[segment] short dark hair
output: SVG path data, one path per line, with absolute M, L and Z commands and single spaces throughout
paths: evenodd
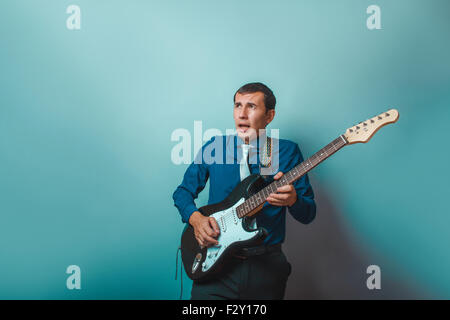
M 272 90 L 262 83 L 256 82 L 254 83 L 248 83 L 244 85 L 240 88 L 237 91 L 234 96 L 234 102 L 237 93 L 244 94 L 249 93 L 262 92 L 264 95 L 264 103 L 266 108 L 266 112 L 270 109 L 275 109 L 276 101 L 276 99 L 272 91 Z

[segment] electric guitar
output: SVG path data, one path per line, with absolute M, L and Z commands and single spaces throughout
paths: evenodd
M 251 219 L 260 212 L 266 200 L 270 193 L 275 193 L 278 187 L 291 184 L 343 147 L 355 143 L 366 143 L 382 126 L 398 121 L 399 113 L 395 108 L 381 114 L 347 129 L 345 133 L 341 135 L 309 158 L 286 173 L 278 180 L 268 183 L 260 174 L 253 174 L 247 177 L 237 185 L 226 199 L 219 203 L 204 206 L 198 209 L 205 216 L 214 217 L 220 229 L 218 240 L 219 246 L 204 247 L 199 245 L 195 237 L 193 228 L 188 222 L 181 237 L 181 252 L 183 264 L 187 275 L 193 280 L 201 281 L 209 279 L 219 272 L 228 257 L 241 248 L 255 246 L 261 244 L 267 235 L 267 231 L 263 228 L 250 229 Z

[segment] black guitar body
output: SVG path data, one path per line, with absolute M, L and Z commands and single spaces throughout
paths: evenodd
M 218 252 L 212 264 L 212 260 L 207 258 L 208 253 L 213 255 L 215 249 L 201 248 L 196 239 L 194 233 L 194 229 L 188 222 L 182 234 L 181 243 L 181 254 L 184 268 L 190 279 L 198 281 L 205 281 L 214 277 L 222 268 L 232 254 L 244 247 L 249 247 L 261 244 L 267 236 L 267 231 L 263 228 L 258 228 L 254 230 L 249 228 L 250 218 L 245 217 L 238 220 L 238 225 L 233 225 L 233 229 L 222 225 L 221 221 L 218 217 L 223 211 L 233 207 L 243 199 L 247 199 L 262 189 L 268 184 L 264 178 L 258 174 L 254 174 L 247 177 L 236 186 L 226 199 L 219 203 L 204 206 L 198 209 L 205 216 L 210 216 L 216 214 L 215 218 L 219 225 L 221 233 L 218 239 L 220 246 L 222 235 L 224 240 L 223 244 L 226 248 Z M 235 241 L 226 240 L 233 236 L 233 231 L 236 235 L 246 233 L 252 236 L 247 239 L 239 240 L 239 236 Z M 209 270 L 202 270 L 203 262 L 210 265 Z M 223 235 L 228 231 L 228 236 Z

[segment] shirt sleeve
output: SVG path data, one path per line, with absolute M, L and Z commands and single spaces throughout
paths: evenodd
M 291 215 L 298 221 L 304 224 L 307 224 L 313 221 L 316 215 L 316 204 L 314 198 L 314 193 L 309 181 L 307 173 L 293 183 L 297 193 L 297 200 L 291 207 L 287 207 Z M 288 167 L 288 171 L 304 161 L 303 157 L 298 144 L 295 144 L 292 153 Z
M 176 189 L 172 197 L 173 198 L 175 207 L 179 210 L 183 223 L 188 223 L 189 219 L 193 212 L 198 211 L 198 209 L 194 201 L 198 196 L 198 195 L 204 188 L 209 177 L 209 172 L 208 167 L 203 158 L 203 152 L 206 146 L 214 140 L 214 137 L 204 145 L 198 153 L 194 161 L 190 164 L 185 173 L 181 184 Z

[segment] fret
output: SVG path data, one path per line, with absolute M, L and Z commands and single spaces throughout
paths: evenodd
M 289 184 L 296 180 L 296 176 L 295 171 L 293 168 L 286 176 L 287 183 L 285 184 Z
M 264 202 L 264 200 L 261 195 L 261 192 L 259 192 L 255 195 L 256 197 L 256 201 L 257 199 L 256 204 L 257 206 Z
M 323 158 L 322 160 L 323 160 L 327 157 L 324 157 L 323 156 L 324 156 L 324 153 L 326 156 L 326 151 L 323 149 L 322 149 L 318 152 L 320 152 L 320 155 L 321 159 L 323 157 Z
M 316 166 L 319 162 L 320 164 L 321 159 L 318 153 L 316 153 L 311 157 L 313 162 L 313 164 L 314 162 Z
M 304 167 L 305 172 L 307 172 L 310 166 L 307 161 L 308 161 L 307 159 L 304 163 L 303 167 Z
M 281 184 L 279 180 L 278 181 L 274 181 L 273 184 L 273 189 L 274 191 L 272 192 L 276 192 L 277 188 L 281 186 Z
M 335 140 L 332 142 L 334 147 L 335 147 L 336 151 L 339 149 L 339 141 Z
M 260 204 L 264 202 L 265 200 L 264 194 L 263 190 L 259 192 L 258 191 Z
M 280 180 L 276 180 L 273 182 L 275 189 L 281 186 L 280 183 L 281 183 Z
M 294 176 L 295 178 L 295 173 L 293 168 L 292 170 L 291 170 L 285 175 L 286 179 L 287 182 L 284 184 L 289 184 L 290 181 L 293 180 Z
M 296 168 L 298 167 L 294 167 L 290 172 L 290 173 L 292 177 L 292 179 L 294 179 L 298 176 Z
M 337 149 L 335 144 L 333 144 L 334 151 L 333 149 L 333 154 L 339 150 L 338 147 Z
M 317 160 L 317 156 L 318 158 L 317 154 L 315 154 L 310 158 L 312 163 L 314 163 L 314 166 L 318 164 L 320 161 L 321 160 Z
M 260 196 L 260 203 L 263 203 L 265 200 L 266 199 L 265 195 L 265 191 L 264 189 L 259 192 Z
M 315 162 L 314 157 L 314 155 L 312 155 L 312 156 L 307 159 L 309 160 L 307 160 L 311 167 L 313 167 Z
M 315 153 L 315 155 L 314 155 L 317 161 L 317 163 L 319 163 L 323 160 L 320 153 Z
M 331 143 L 331 144 L 336 151 L 337 151 L 337 150 L 333 143 Z
M 280 187 L 281 187 L 281 182 L 279 179 L 276 184 L 275 182 L 273 186 L 274 186 L 274 193 L 278 192 L 277 191 L 277 188 Z
M 275 191 L 273 183 L 272 182 L 269 186 L 269 188 L 271 192 L 271 193 L 275 193 Z

